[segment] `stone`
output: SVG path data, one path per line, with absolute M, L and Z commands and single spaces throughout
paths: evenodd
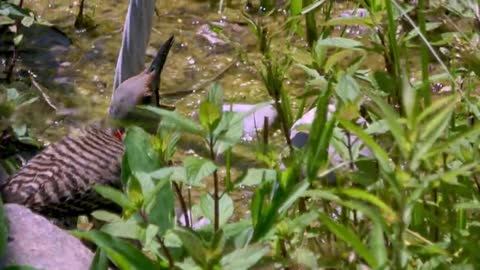
M 265 122 L 266 118 L 268 122 L 268 126 L 272 126 L 272 124 L 276 121 L 277 117 L 277 112 L 273 105 L 269 103 L 269 104 L 260 105 L 258 104 L 242 104 L 237 103 L 233 104 L 224 104 L 222 109 L 225 111 L 231 111 L 239 113 L 249 113 L 243 120 L 244 140 L 249 141 L 253 140 L 256 136 L 257 131 L 263 129 Z
M 9 227 L 9 233 L 5 260 L 6 266 L 13 265 L 28 265 L 38 269 L 51 270 L 82 270 L 89 269 L 91 263 L 94 255 L 81 241 L 65 231 L 57 227 L 45 218 L 18 204 L 6 204 L 4 208 Z

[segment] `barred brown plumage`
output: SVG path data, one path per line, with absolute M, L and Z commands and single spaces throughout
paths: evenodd
M 2 189 L 3 199 L 7 202 L 25 205 L 35 211 L 47 215 L 60 213 L 64 215 L 76 215 L 88 213 L 99 207 L 111 207 L 110 203 L 101 204 L 104 200 L 98 197 L 92 189 L 93 184 L 117 185 L 120 174 L 120 161 L 123 154 L 123 144 L 112 134 L 112 130 L 89 127 L 72 133 L 58 142 L 49 146 L 38 155 L 33 158 L 16 174 L 8 180 L 6 185 Z
M 120 186 L 121 161 L 124 150 L 121 138 L 116 136 L 120 128 L 105 128 L 97 125 L 75 130 L 61 140 L 51 145 L 27 162 L 24 167 L 6 181 L 0 188 L 4 202 L 21 204 L 30 208 L 34 211 L 52 217 L 61 217 L 76 216 L 80 214 L 87 214 L 99 208 L 118 208 L 111 202 L 101 197 L 93 189 L 93 185 L 98 184 Z M 153 95 L 151 89 L 158 89 L 158 79 L 169 51 L 173 43 L 173 35 L 160 49 L 150 67 L 143 72 L 123 82 L 115 91 L 109 109 L 109 115 L 112 120 L 127 120 L 134 107 L 142 102 L 144 97 Z M 153 93 L 156 105 L 158 102 L 158 93 Z

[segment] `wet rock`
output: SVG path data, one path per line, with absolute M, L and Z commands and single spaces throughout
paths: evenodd
M 223 107 L 223 111 L 231 111 L 239 113 L 244 113 L 252 111 L 249 115 L 245 117 L 243 122 L 244 136 L 244 140 L 252 140 L 255 138 L 257 131 L 263 129 L 265 122 L 266 118 L 268 122 L 268 126 L 271 126 L 275 121 L 277 117 L 277 112 L 273 106 L 274 105 L 268 104 L 260 107 L 253 111 L 258 104 L 224 104 Z
M 5 212 L 9 227 L 9 232 L 6 259 L 6 265 L 27 265 L 32 266 L 38 269 L 53 270 L 82 270 L 89 269 L 94 254 L 76 238 L 65 231 L 55 226 L 43 217 L 32 212 L 28 209 L 20 205 L 14 204 L 5 204 Z
M 291 133 L 290 137 L 293 145 L 296 147 L 301 148 L 305 146 L 308 140 L 309 135 L 309 131 L 301 128 L 303 126 L 311 125 L 314 121 L 316 109 L 314 108 L 309 111 L 305 114 L 298 120 L 292 125 Z M 337 165 L 345 161 L 339 155 L 336 151 L 333 146 L 330 146 L 328 151 L 331 158 L 333 164 Z M 372 156 L 370 150 L 366 146 L 362 146 L 359 154 L 362 156 Z M 352 145 L 359 143 L 363 143 L 354 135 L 350 135 L 350 140 Z M 335 113 L 335 105 L 330 104 L 328 107 L 328 116 L 329 118 L 334 111 Z M 359 125 L 365 124 L 366 119 L 360 118 L 355 122 Z M 346 140 L 346 138 L 339 138 L 342 139 Z

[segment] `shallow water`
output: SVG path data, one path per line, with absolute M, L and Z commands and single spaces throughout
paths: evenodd
M 127 8 L 128 1 L 98 1 L 86 0 L 86 15 L 92 17 L 97 26 L 93 30 L 77 31 L 73 27 L 78 8 L 79 1 L 57 0 L 27 0 L 26 5 L 44 19 L 54 24 L 60 31 L 56 31 L 49 28 L 31 29 L 31 34 L 22 47 L 18 67 L 29 70 L 37 76 L 36 80 L 42 85 L 45 92 L 56 106 L 60 109 L 56 111 L 42 101 L 38 102 L 22 115 L 32 128 L 34 135 L 44 142 L 54 141 L 68 132 L 71 126 L 83 125 L 104 116 L 110 100 L 116 59 L 120 47 L 123 23 Z M 258 75 L 257 68 L 261 57 L 256 46 L 256 38 L 241 15 L 242 6 L 240 2 L 234 1 L 231 7 L 218 14 L 217 9 L 210 9 L 209 2 L 203 1 L 180 0 L 180 1 L 157 1 L 158 16 L 155 15 L 146 62 L 149 63 L 157 48 L 171 35 L 175 35 L 176 41 L 162 75 L 161 88 L 163 95 L 163 103 L 175 105 L 178 111 L 191 116 L 203 96 L 203 92 L 212 81 L 218 81 L 224 88 L 226 102 L 252 103 L 268 101 L 269 97 Z M 305 77 L 300 69 L 292 68 L 285 85 L 293 96 L 300 95 L 303 90 Z M 248 150 L 240 150 L 238 154 L 242 159 L 235 162 L 237 174 L 245 168 L 254 166 L 255 158 L 252 151 Z M 280 36 L 272 42 L 279 51 L 289 45 L 302 49 L 306 49 L 306 42 L 301 38 L 293 40 L 293 44 L 286 44 L 285 38 Z M 191 140 L 181 149 L 179 156 L 197 154 L 201 142 Z M 284 23 L 285 18 L 281 11 L 277 16 L 268 19 L 274 31 Z M 249 197 L 247 190 L 234 194 L 234 200 L 238 203 Z M 272 140 L 283 145 L 283 140 L 278 131 Z M 245 213 L 247 209 L 247 204 L 242 203 L 239 211 Z M 338 5 L 337 14 L 349 5 Z M 375 57 L 369 61 L 369 67 L 376 61 L 381 65 Z M 216 35 L 213 31 L 212 25 L 220 34 Z M 292 98 L 294 109 L 298 103 Z M 352 35 L 361 35 L 353 30 Z

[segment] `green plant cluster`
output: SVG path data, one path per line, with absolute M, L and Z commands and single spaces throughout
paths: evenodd
M 254 18 L 244 14 L 257 38 L 262 59 L 258 72 L 279 116 L 280 129 L 285 142 L 280 146 L 269 143 L 268 128 L 258 139 L 258 167 L 248 169 L 239 177 L 232 177 L 232 164 L 236 163 L 234 151 L 242 142 L 243 120 L 248 113 L 223 112 L 223 89 L 214 83 L 200 104 L 196 121 L 177 112 L 151 107 L 140 108 L 162 118 L 157 133 L 152 135 L 138 127 L 129 127 L 124 140 L 125 152 L 122 162 L 122 190 L 97 185 L 96 192 L 123 207 L 121 215 L 99 210 L 91 215 L 106 223 L 98 230 L 76 230 L 74 236 L 96 243 L 97 250 L 91 269 L 107 269 L 109 261 L 121 269 L 250 269 L 254 268 L 365 269 L 479 269 L 480 214 L 479 141 L 480 129 L 477 91 L 479 70 L 478 35 L 473 31 L 446 31 L 431 17 L 439 10 L 462 16 L 479 5 L 473 1 L 453 1 L 434 3 L 420 0 L 414 5 L 386 0 L 358 1 L 358 7 L 368 10 L 368 16 L 335 17 L 332 13 L 336 1 L 305 1 L 291 0 L 289 21 L 282 27 L 290 41 L 304 34 L 309 45 L 307 49 L 289 48 L 287 52 L 274 48 L 278 39 L 263 21 L 266 16 L 276 16 L 271 1 L 264 1 L 269 14 Z M 298 149 L 291 141 L 290 128 L 308 107 L 316 109 L 306 145 Z M 204 142 L 206 150 L 204 156 L 189 156 L 177 163 L 174 158 L 179 141 L 186 134 Z M 306 75 L 305 92 L 298 97 L 300 106 L 295 110 L 285 81 L 290 69 L 302 69 Z M 249 204 L 249 213 L 232 219 L 236 208 L 231 195 L 246 188 L 253 191 Z M 334 27 L 360 25 L 369 30 L 367 39 L 354 39 L 334 31 Z M 446 94 L 432 93 L 431 84 L 439 82 L 451 88 Z M 368 61 L 372 55 L 382 58 L 385 68 L 371 68 Z M 333 164 L 329 155 L 330 146 L 343 159 L 341 164 Z M 198 201 L 191 205 L 190 189 L 204 190 Z M 411 58 L 422 68 L 420 74 L 412 74 Z M 360 147 L 367 147 L 372 154 L 368 157 L 360 156 Z M 201 216 L 210 221 L 204 227 L 195 226 Z M 175 217 L 175 201 L 179 204 L 181 224 Z M 472 12 L 470 19 L 478 23 L 478 12 Z M 430 69 L 431 62 L 440 70 L 433 74 Z M 329 104 L 335 104 L 335 112 L 329 115 Z M 356 122 L 359 118 L 366 119 L 361 126 Z M 334 181 L 327 181 L 327 176 L 334 174 Z M 317 22 L 319 12 L 325 21 Z

